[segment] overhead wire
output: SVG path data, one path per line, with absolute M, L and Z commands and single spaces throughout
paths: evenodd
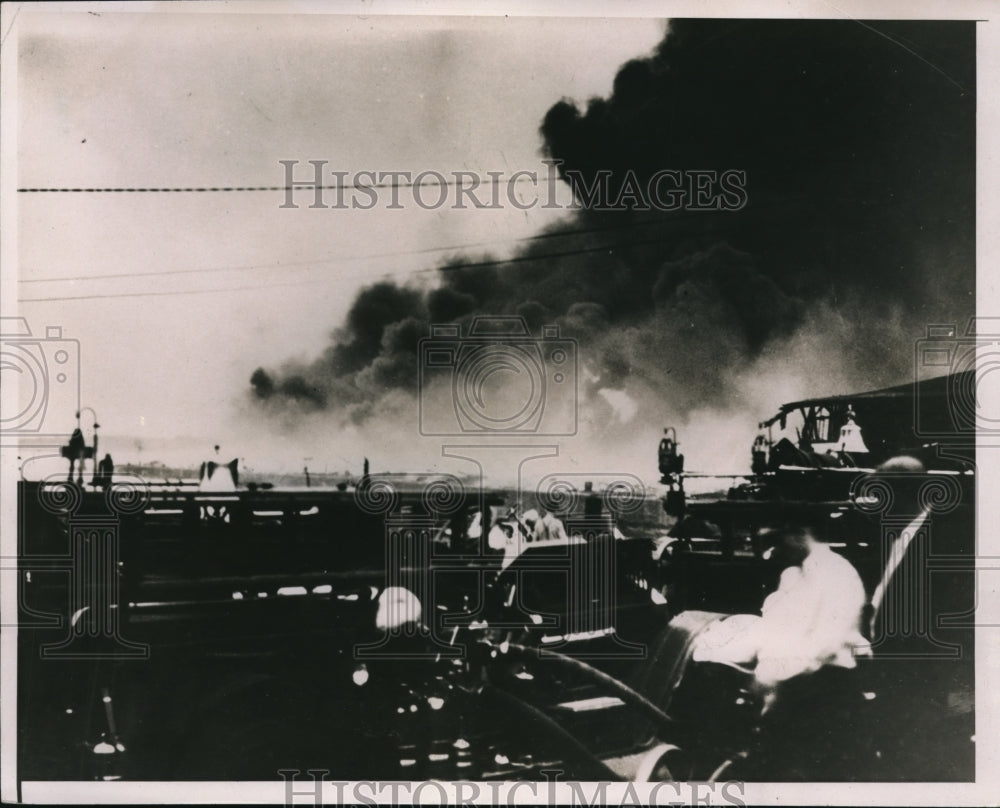
M 335 261 L 358 261 L 475 249 L 497 244 L 518 244 L 549 239 L 649 226 L 663 223 L 662 220 L 647 220 L 630 223 L 600 226 L 544 233 L 510 239 L 499 239 L 410 250 L 350 256 L 340 256 L 330 253 L 323 257 L 298 261 L 285 261 L 274 263 L 237 265 L 163 270 L 147 272 L 132 272 L 110 273 L 19 279 L 18 283 L 29 284 L 51 282 L 70 282 L 137 277 L 142 278 L 173 275 L 194 274 L 205 274 L 211 272 L 251 271 L 326 264 Z M 411 270 L 416 271 L 434 271 L 430 270 Z
M 659 238 L 637 241 L 631 241 L 570 250 L 471 262 L 452 263 L 442 266 L 403 270 L 396 273 L 409 275 L 432 272 L 448 272 L 471 268 L 481 268 L 546 260 L 552 258 L 569 257 L 606 251 L 610 253 L 617 249 L 667 242 L 670 238 Z M 44 297 L 19 298 L 19 302 L 52 302 L 74 300 L 194 294 L 222 293 L 270 288 L 320 284 L 329 282 L 329 278 L 271 283 L 264 287 L 258 285 L 235 287 L 221 287 L 193 290 L 175 290 L 103 293 L 83 295 L 64 295 Z M 385 277 L 395 273 L 384 273 L 381 275 L 368 277 Z

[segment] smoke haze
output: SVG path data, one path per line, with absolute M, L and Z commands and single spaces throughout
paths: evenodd
M 432 324 L 456 323 L 466 332 L 476 315 L 520 315 L 535 336 L 549 323 L 579 344 L 579 433 L 562 443 L 564 463 L 655 476 L 655 443 L 665 425 L 678 425 L 691 469 L 746 471 L 755 423 L 784 400 L 904 382 L 912 377 L 913 343 L 930 323 L 961 322 L 975 312 L 975 31 L 973 22 L 837 22 L 788 20 L 675 20 L 653 56 L 626 63 L 617 74 L 612 95 L 579 104 L 566 98 L 554 104 L 541 123 L 542 147 L 575 192 L 608 171 L 613 199 L 630 175 L 644 182 L 661 169 L 746 171 L 747 206 L 738 211 L 579 210 L 503 264 L 486 255 L 458 255 L 438 266 L 436 288 L 378 281 L 362 291 L 326 347 L 317 346 L 313 360 L 253 372 L 249 406 L 268 414 L 273 428 L 300 435 L 319 427 L 334 440 L 378 445 L 387 465 L 422 468 L 434 463 L 416 445 L 420 339 L 430 336 Z

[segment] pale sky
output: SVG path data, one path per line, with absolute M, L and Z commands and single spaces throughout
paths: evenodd
M 542 170 L 538 128 L 547 109 L 564 95 L 580 102 L 610 92 L 616 69 L 627 59 L 646 55 L 663 36 L 666 23 L 654 19 L 476 18 L 194 13 L 39 13 L 26 6 L 19 15 L 17 184 L 21 188 L 274 186 L 285 183 L 281 159 L 300 160 L 303 178 L 309 176 L 308 160 L 327 160 L 331 171 L 493 171 Z M 36 334 L 53 324 L 81 343 L 81 403 L 98 412 L 103 435 L 145 438 L 147 447 L 168 439 L 232 445 L 250 431 L 260 440 L 232 452 L 282 455 L 280 440 L 267 441 L 268 423 L 250 423 L 240 404 L 253 368 L 317 356 L 359 288 L 386 273 L 433 282 L 426 270 L 447 253 L 436 248 L 469 245 L 503 255 L 564 212 L 549 210 L 421 210 L 408 203 L 405 210 L 310 210 L 310 193 L 297 193 L 298 210 L 282 210 L 283 192 L 216 193 L 19 193 L 19 307 Z M 133 448 L 111 444 L 126 461 Z
M 259 13 L 271 7 L 258 4 L 172 4 L 122 11 L 117 4 L 72 8 L 27 3 L 6 19 L 5 90 L 14 82 L 17 98 L 4 97 L 6 155 L 16 154 L 16 188 L 154 188 L 278 186 L 285 182 L 280 160 L 298 160 L 304 178 L 310 160 L 327 160 L 330 171 L 406 171 L 543 172 L 539 126 L 546 111 L 563 96 L 583 105 L 592 96 L 608 96 L 620 64 L 649 54 L 666 32 L 663 18 L 461 17 Z M 412 428 L 394 436 L 347 435 L 320 419 L 292 436 L 248 406 L 249 377 L 258 365 L 275 370 L 288 360 L 312 361 L 328 344 L 360 287 L 385 277 L 422 284 L 434 283 L 433 266 L 455 253 L 505 255 L 567 212 L 503 205 L 500 210 L 386 209 L 385 191 L 374 210 L 309 209 L 310 193 L 298 193 L 299 210 L 281 209 L 282 191 L 195 193 L 11 193 L 11 171 L 4 179 L 16 205 L 16 250 L 10 250 L 11 216 L 5 221 L 4 313 L 25 316 L 37 336 L 53 325 L 81 344 L 80 404 L 98 412 L 103 446 L 120 462 L 138 459 L 197 465 L 216 442 L 254 467 L 300 470 L 307 455 L 315 469 L 357 467 L 360 452 L 371 453 L 378 469 L 402 446 L 433 467 L 441 446 L 422 445 Z M 808 363 L 783 362 L 767 371 L 767 383 L 742 414 L 699 412 L 685 432 L 688 447 L 727 447 L 718 467 L 744 466 L 753 423 L 780 402 L 802 397 Z M 979 29 L 980 133 L 996 133 L 997 59 L 988 25 Z M 662 424 L 637 424 L 634 444 L 620 447 L 627 466 L 655 473 L 653 449 Z M 774 14 L 871 16 L 869 4 L 774 6 Z M 989 266 L 999 236 L 981 228 L 979 266 Z M 565 467 L 610 462 L 587 445 Z M 996 171 L 986 136 L 979 137 L 980 172 Z M 70 407 L 51 423 L 68 435 L 75 423 Z M 995 204 L 987 191 L 1000 185 L 980 174 L 980 204 Z M 980 274 L 980 295 L 995 293 L 995 275 Z M 917 13 L 880 6 L 886 18 Z M 979 13 L 968 3 L 962 16 Z

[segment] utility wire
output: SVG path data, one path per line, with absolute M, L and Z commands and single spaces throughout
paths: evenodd
M 672 240 L 667 237 L 647 240 L 623 242 L 570 250 L 509 258 L 451 264 L 446 266 L 402 271 L 408 274 L 435 272 L 446 272 L 469 268 L 481 268 L 511 264 L 526 263 L 550 259 L 603 252 L 613 253 L 615 249 L 656 244 Z M 192 290 L 144 291 L 139 292 L 29 298 L 20 298 L 19 302 L 48 302 L 89 299 L 100 299 L 132 297 L 222 293 L 255 289 L 260 290 L 279 286 L 283 287 L 324 283 L 330 279 L 278 283 L 264 286 L 221 287 L 212 289 Z
M 673 213 L 670 219 L 652 218 L 637 221 L 548 232 L 511 239 L 502 239 L 410 250 L 354 256 L 338 256 L 331 253 L 321 258 L 266 264 L 253 264 L 138 272 L 112 273 L 20 279 L 19 283 L 26 284 L 124 278 L 145 278 L 161 276 L 237 271 L 251 271 L 326 264 L 332 261 L 360 261 L 391 257 L 399 257 L 480 248 L 499 243 L 509 244 L 526 243 L 551 239 L 661 225 L 695 216 L 704 215 L 705 211 L 685 211 Z M 418 273 L 436 270 L 432 268 L 405 271 Z M 758 204 L 756 208 L 771 207 L 776 203 Z M 584 208 L 567 208 L 574 211 Z
M 331 253 L 324 257 L 299 261 L 290 261 L 271 264 L 253 264 L 138 272 L 109 273 L 20 279 L 18 283 L 27 284 L 125 278 L 145 278 L 163 276 L 220 272 L 261 270 L 324 264 L 334 261 L 360 261 L 391 257 L 397 257 L 474 249 L 502 243 L 524 243 L 549 239 L 636 228 L 663 224 L 663 220 L 658 219 L 545 233 L 511 239 L 502 239 L 401 251 L 352 256 L 338 256 Z M 429 270 L 406 270 L 419 272 Z

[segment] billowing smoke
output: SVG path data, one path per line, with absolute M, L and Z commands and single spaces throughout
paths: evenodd
M 457 257 L 439 267 L 439 285 L 431 291 L 381 281 L 361 291 L 330 345 L 311 363 L 252 374 L 253 399 L 288 422 L 318 411 L 352 429 L 392 423 L 400 414 L 412 416 L 419 366 L 418 343 L 436 322 L 468 325 L 476 315 L 523 315 L 533 333 L 551 322 L 581 346 L 581 434 L 597 447 L 652 454 L 649 444 L 669 421 L 690 424 L 689 434 L 708 440 L 737 414 L 745 430 L 768 408 L 791 398 L 907 381 L 912 376 L 912 344 L 930 323 L 961 322 L 973 313 L 975 301 L 975 23 L 676 20 L 653 55 L 624 64 L 615 79 L 613 95 L 579 105 L 566 99 L 552 106 L 541 125 L 544 153 L 560 163 L 561 176 L 588 205 L 505 263 L 481 255 Z M 661 171 L 745 171 L 745 204 L 738 210 L 645 210 L 640 190 Z M 736 465 L 746 465 L 741 443 Z

